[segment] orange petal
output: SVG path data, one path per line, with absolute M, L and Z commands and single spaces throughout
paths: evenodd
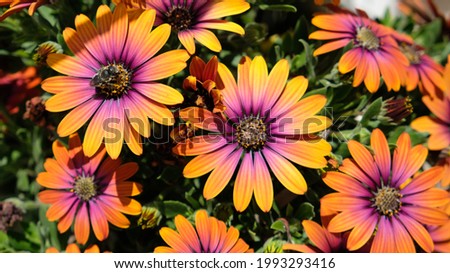
M 406 215 L 402 215 L 399 219 L 403 224 L 405 226 L 409 233 L 412 237 L 419 245 L 424 251 L 429 253 L 433 251 L 433 247 L 434 247 L 433 241 L 429 233 L 424 226 L 413 219 Z
M 307 190 L 307 185 L 305 180 L 303 176 L 296 167 L 287 160 L 282 156 L 275 152 L 270 149 L 264 149 L 263 152 L 265 158 L 270 167 L 270 168 L 277 178 L 282 184 L 285 187 L 290 191 L 296 194 L 304 194 Z
M 255 198 L 256 202 L 263 212 L 267 212 L 271 209 L 274 195 L 272 182 L 270 174 L 267 165 L 262 156 L 259 152 L 254 152 L 254 172 L 255 176 L 254 179 L 258 182 L 254 186 L 254 190 Z
M 264 95 L 264 100 L 263 107 L 261 112 L 264 113 L 270 111 L 275 102 L 277 101 L 281 94 L 286 84 L 289 74 L 289 64 L 287 60 L 283 59 L 278 61 L 272 69 L 268 77 L 267 82 L 266 91 Z
M 195 215 L 195 224 L 197 231 L 203 250 L 203 251 L 207 251 L 209 247 L 210 233 L 210 229 L 211 229 L 208 215 L 206 211 L 207 210 L 201 210 L 197 211 Z
M 290 80 L 287 84 L 280 97 L 273 107 L 270 115 L 273 117 L 277 117 L 283 113 L 292 106 L 299 101 L 304 94 L 308 86 L 308 81 L 305 77 L 301 76 L 297 76 Z
M 394 233 L 395 244 L 396 248 L 396 252 L 401 253 L 415 253 L 415 247 L 413 241 L 411 237 L 408 233 L 403 225 L 397 218 L 393 217 L 392 216 L 391 221 Z
M 180 41 L 180 42 L 188 52 L 191 55 L 195 53 L 196 49 L 194 38 L 194 34 L 189 30 L 187 29 L 182 31 L 181 30 L 178 34 L 178 37 Z
M 99 241 L 103 241 L 104 240 L 108 237 L 109 233 L 109 228 L 107 219 L 103 212 L 95 202 L 91 202 L 90 205 L 89 209 L 89 213 L 90 219 L 94 233 L 96 237 Z
M 164 227 L 159 231 L 160 235 L 165 242 L 177 252 L 182 253 L 188 253 L 192 252 L 191 248 L 186 244 L 180 234 L 169 228 L 165 227 Z
M 328 42 L 318 48 L 313 52 L 313 56 L 316 56 L 330 52 L 346 46 L 350 41 L 351 43 L 351 39 L 347 38 L 343 38 L 345 39 L 335 40 L 337 41 Z
M 384 181 L 387 182 L 389 178 L 391 166 L 391 157 L 388 143 L 382 131 L 376 128 L 371 135 L 370 143 L 372 148 L 374 152 L 374 159 L 376 163 Z
M 86 244 L 87 241 L 89 237 L 90 232 L 89 217 L 87 209 L 87 204 L 83 203 L 77 214 L 75 221 L 75 226 L 74 231 L 76 239 L 79 244 Z
M 210 21 L 202 22 L 201 22 L 195 25 L 199 28 L 214 29 L 223 30 L 236 33 L 240 35 L 244 35 L 245 34 L 245 30 L 239 25 L 233 22 L 231 22 L 224 20 L 208 20 Z
M 266 87 L 268 76 L 267 64 L 262 56 L 256 56 L 253 60 L 250 65 L 250 72 L 249 77 L 250 89 L 253 95 L 252 104 L 253 111 L 259 112 L 265 97 L 266 91 Z
M 62 54 L 58 54 L 50 54 L 47 58 L 47 64 L 53 69 L 62 74 L 69 75 L 69 76 L 87 78 L 92 78 L 96 72 L 88 67 L 81 61 L 73 57 L 66 55 Z
M 199 177 L 207 173 L 216 168 L 219 168 L 229 161 L 224 159 L 229 157 L 234 148 L 232 145 L 228 145 L 219 150 L 205 154 L 200 155 L 191 160 L 185 167 L 183 171 L 183 175 L 187 178 L 194 178 Z M 219 175 L 220 179 L 223 178 Z
M 61 121 L 57 129 L 58 135 L 62 137 L 68 136 L 75 132 L 83 126 L 94 114 L 100 106 L 102 101 L 96 99 L 92 99 L 75 108 L 68 113 Z
M 129 56 L 134 58 L 131 60 L 131 65 L 134 67 L 138 66 L 146 62 L 153 57 L 156 53 L 160 51 L 162 47 L 166 44 L 171 32 L 171 27 L 167 24 L 162 24 L 154 29 L 150 34 L 146 34 L 145 37 L 143 46 L 138 48 L 136 53 Z
M 230 180 L 233 175 L 241 157 L 242 151 L 238 150 L 229 155 L 226 161 L 224 161 L 219 165 L 215 168 L 206 181 L 205 186 L 203 192 L 204 197 L 208 200 L 213 198 L 217 196 L 223 190 Z M 231 151 L 234 147 L 230 149 Z
M 198 136 L 188 139 L 178 144 L 173 148 L 173 152 L 178 155 L 191 156 L 203 154 L 218 150 L 219 149 L 227 144 L 226 139 L 219 135 L 205 135 L 201 136 Z
M 325 233 L 329 231 L 327 231 L 321 226 L 315 222 L 310 220 L 304 220 L 303 222 L 302 220 L 302 225 L 305 231 L 312 243 L 325 253 L 329 253 L 331 252 L 331 248 L 326 238 L 326 234 Z
M 196 30 L 191 30 L 191 32 L 194 36 L 195 40 L 202 44 L 211 50 L 215 52 L 220 52 L 222 49 L 220 42 L 217 37 L 214 33 L 208 30 L 204 29 L 194 29 Z
M 178 231 L 180 235 L 187 244 L 193 251 L 192 252 L 198 253 L 202 253 L 199 239 L 195 230 L 191 223 L 183 216 L 178 214 L 175 218 L 175 224 Z
M 359 224 L 355 226 L 351 232 L 347 242 L 347 248 L 351 251 L 357 250 L 358 249 L 365 245 L 370 238 L 373 234 L 378 220 L 376 215 L 370 215 L 364 222 Z
M 124 229 L 128 228 L 130 225 L 130 221 L 121 213 L 102 202 L 97 202 L 98 205 L 104 213 L 107 219 L 107 221 L 119 228 Z
M 236 179 L 233 192 L 233 202 L 235 207 L 238 212 L 244 211 L 248 206 L 250 202 L 254 188 L 254 172 L 252 155 L 250 153 L 246 153 L 243 159 L 239 170 Z
M 352 140 L 351 139 L 348 143 L 348 148 L 353 158 L 360 167 L 375 181 L 379 181 L 380 175 L 379 171 L 373 157 L 369 151 L 363 145 L 356 141 Z
M 362 54 L 359 48 L 355 48 L 346 52 L 340 59 L 338 65 L 338 69 L 340 73 L 345 74 L 355 69 L 359 62 Z
M 250 8 L 250 4 L 245 1 L 237 0 L 227 0 L 229 1 L 214 2 L 207 6 L 205 10 L 203 15 L 198 20 L 205 21 L 210 20 L 242 13 Z

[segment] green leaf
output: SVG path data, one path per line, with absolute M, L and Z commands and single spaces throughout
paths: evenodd
M 258 6 L 261 10 L 277 11 L 288 12 L 297 12 L 297 8 L 294 6 L 286 4 L 278 4 L 270 5 L 266 4 L 262 4 Z
M 182 175 L 182 169 L 177 166 L 168 166 L 166 167 L 165 167 L 158 178 L 166 182 L 170 182 L 177 181 Z
M 372 102 L 372 103 L 367 109 L 363 115 L 361 122 L 362 126 L 367 126 L 369 121 L 373 118 L 377 117 L 381 110 L 382 104 L 382 99 L 381 97 Z
M 315 214 L 314 210 L 314 206 L 310 203 L 306 202 L 303 202 L 299 207 L 295 215 L 295 219 L 299 219 L 300 221 L 305 220 L 309 220 L 313 218 L 314 218 Z
M 277 220 L 271 224 L 270 228 L 273 230 L 279 231 L 283 233 L 285 233 L 286 232 L 285 225 L 281 220 Z
M 169 201 L 163 201 L 162 207 L 160 210 L 164 216 L 165 215 L 168 218 L 173 218 L 177 215 L 180 214 L 186 216 L 187 216 L 193 212 L 191 208 L 187 205 L 184 203 L 177 201 L 171 200 L 167 200 Z

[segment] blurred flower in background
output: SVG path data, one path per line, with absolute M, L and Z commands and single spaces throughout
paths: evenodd
M 16 13 L 22 10 L 23 9 L 28 8 L 28 12 L 30 16 L 33 15 L 37 8 L 38 8 L 42 5 L 43 5 L 53 1 L 51 0 L 4 0 L 0 1 L 0 7 L 9 5 L 9 9 L 6 10 L 0 17 L 0 21 L 4 20 L 6 18 L 12 14 Z

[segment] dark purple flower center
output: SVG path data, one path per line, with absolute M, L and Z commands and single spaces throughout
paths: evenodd
M 238 143 L 245 149 L 257 151 L 263 148 L 267 140 L 267 135 L 266 126 L 262 119 L 251 115 L 250 116 L 246 116 L 242 119 L 240 121 L 236 128 L 236 135 Z
M 401 200 L 402 194 L 400 194 L 399 190 L 395 188 L 382 186 L 382 187 L 378 189 L 374 196 L 371 200 L 374 206 L 378 210 L 380 214 L 388 216 L 392 216 L 398 213 L 400 208 L 402 204 Z
M 89 200 L 97 195 L 97 187 L 93 176 L 86 176 L 88 177 L 82 176 L 77 176 L 75 179 L 75 184 L 73 189 L 79 198 L 85 201 L 89 201 Z
M 170 11 L 166 13 L 166 19 L 167 23 L 171 25 L 172 29 L 176 31 L 182 31 L 187 29 L 191 26 L 193 19 L 191 12 L 185 7 L 175 7 L 170 10 Z
M 366 27 L 361 27 L 357 29 L 356 39 L 358 43 L 358 45 L 363 47 L 369 50 L 376 50 L 379 48 L 380 44 L 380 40 L 377 36 L 370 28 Z
M 107 99 L 112 99 L 119 98 L 131 88 L 131 72 L 125 68 L 123 64 L 110 64 L 101 67 L 93 77 L 90 82 L 91 86 L 95 86 L 97 94 L 104 96 Z

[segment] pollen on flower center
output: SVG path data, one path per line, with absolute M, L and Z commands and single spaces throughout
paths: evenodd
M 87 177 L 83 176 L 77 176 L 75 179 L 74 191 L 77 195 L 80 198 L 85 201 L 89 200 L 93 197 L 97 195 L 97 187 L 94 180 L 94 177 L 90 176 Z
M 173 9 L 166 13 L 167 21 L 175 31 L 182 31 L 189 28 L 192 22 L 192 16 L 190 12 L 187 8 L 181 7 L 174 7 Z
M 379 39 L 371 29 L 366 27 L 361 27 L 357 29 L 356 39 L 360 46 L 370 50 L 374 50 L 378 49 L 380 45 L 380 41 Z
M 238 143 L 245 149 L 258 150 L 262 149 L 267 139 L 266 124 L 259 118 L 251 115 L 240 120 L 240 121 L 236 128 L 236 134 Z
M 101 67 L 93 77 L 90 84 L 96 88 L 97 93 L 104 96 L 108 99 L 113 98 L 119 98 L 130 89 L 131 83 L 131 72 L 126 69 L 122 64 L 110 64 Z
M 421 58 L 424 53 L 424 51 L 420 49 L 413 45 L 408 45 L 403 43 L 400 47 L 401 50 L 408 59 L 409 60 L 411 64 L 417 64 L 421 63 Z
M 384 187 L 379 188 L 375 195 L 372 199 L 373 205 L 381 214 L 389 216 L 394 216 L 392 215 L 397 214 L 401 206 L 401 200 L 402 194 L 399 193 L 398 189 L 390 187 L 386 187 L 382 186 Z

